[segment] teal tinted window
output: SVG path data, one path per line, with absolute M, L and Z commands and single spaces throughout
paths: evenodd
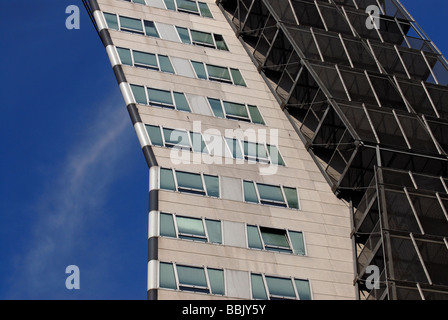
M 281 156 L 279 151 L 277 147 L 272 145 L 267 145 L 268 150 L 271 163 L 278 165 L 284 166 L 285 164 L 283 159 Z
M 296 288 L 298 292 L 300 300 L 311 300 L 311 293 L 310 288 L 309 281 L 296 279 L 295 282 Z
M 255 188 L 254 183 L 249 181 L 244 181 L 243 185 L 244 189 L 244 198 L 246 202 L 257 203 L 259 203 L 258 197 Z
M 176 29 L 180 38 L 182 42 L 187 44 L 191 44 L 191 41 L 188 29 L 187 28 L 177 27 L 176 25 Z
M 212 35 L 211 33 L 202 32 L 193 30 L 191 30 L 191 36 L 193 43 L 198 44 L 205 45 L 211 47 L 215 47 Z
M 212 18 L 214 18 L 213 17 L 209 9 L 207 4 L 202 2 L 198 2 L 198 4 L 200 11 L 201 15 L 205 17 Z
M 211 290 L 211 292 L 214 294 L 224 295 L 225 293 L 224 280 L 224 274 L 223 270 L 208 268 L 207 269 L 208 274 Z
M 147 36 L 155 37 L 159 38 L 159 35 L 155 26 L 154 22 L 145 20 L 144 23 L 145 28 L 145 32 Z
M 194 240 L 207 241 L 203 224 L 202 219 L 190 218 L 177 216 L 176 219 L 179 234 L 179 238 L 188 239 Z
M 175 191 L 176 189 L 173 173 L 171 169 L 165 169 L 161 168 L 160 171 L 160 188 L 162 189 Z
M 204 179 L 206 186 L 207 191 L 207 195 L 213 197 L 219 197 L 220 193 L 219 188 L 219 178 L 216 176 L 204 175 Z
M 166 263 L 160 262 L 160 275 L 159 284 L 161 288 L 176 289 L 177 289 L 177 286 L 175 278 L 173 265 L 170 263 Z
M 211 80 L 215 80 L 227 82 L 231 82 L 231 79 L 229 71 L 227 68 L 214 65 L 207 65 L 207 69 L 209 77 Z
M 164 0 L 165 4 L 167 8 L 167 9 L 171 10 L 176 11 L 176 7 L 174 1 L 175 0 Z
M 181 290 L 189 290 L 205 292 L 209 292 L 207 287 L 207 283 L 204 270 L 203 268 L 190 267 L 186 266 L 177 265 L 177 270 L 179 281 L 179 286 Z
M 223 118 L 224 116 L 223 110 L 222 108 L 221 101 L 216 99 L 208 98 L 209 103 L 216 118 L 217 117 Z
M 119 17 L 120 21 L 121 30 L 125 30 L 135 32 L 144 34 L 143 33 L 143 28 L 141 20 L 127 17 L 121 16 Z
M 228 51 L 228 47 L 227 46 L 222 35 L 219 35 L 215 34 L 214 37 L 217 49 L 222 50 Z
M 112 29 L 117 30 L 119 29 L 117 17 L 115 14 L 103 13 L 107 24 L 108 28 Z
M 174 98 L 177 111 L 178 110 L 189 112 L 191 111 L 187 101 L 184 94 L 182 93 L 174 92 Z
M 249 119 L 246 107 L 244 104 L 233 103 L 225 101 L 223 103 L 225 111 L 226 111 L 227 117 L 234 117 L 240 119 L 245 119 L 249 120 Z
M 303 236 L 302 232 L 298 232 L 288 231 L 289 235 L 293 249 L 294 254 L 305 255 L 305 248 Z
M 300 208 L 299 203 L 297 191 L 295 188 L 293 188 L 283 187 L 284 191 L 287 201 L 289 208 L 295 209 L 299 209 Z
M 204 141 L 201 134 L 200 133 L 190 132 L 190 135 L 192 143 L 192 147 L 194 152 L 208 153 L 205 142 Z
M 195 1 L 185 0 L 176 0 L 178 9 L 180 11 L 185 11 L 199 14 L 199 12 Z
M 132 66 L 132 60 L 131 53 L 129 49 L 121 48 L 117 47 L 117 52 L 120 58 L 120 60 L 122 64 Z
M 205 70 L 204 65 L 203 63 L 199 62 L 192 61 L 192 64 L 198 78 L 201 79 L 207 79 L 207 75 Z
M 203 193 L 205 193 L 204 190 L 202 182 L 201 175 L 192 173 L 177 171 L 176 172 L 176 176 L 178 183 L 178 185 L 179 189 L 183 189 L 187 191 L 189 190 L 193 191 L 197 191 L 202 194 Z
M 283 206 L 287 206 L 284 203 L 283 194 L 282 196 L 281 188 L 278 186 L 274 186 L 262 184 L 258 184 L 258 189 L 261 201 L 261 203 L 268 204 L 277 204 Z
M 159 62 L 160 68 L 161 71 L 173 74 L 175 73 L 169 58 L 166 56 L 162 55 L 158 55 Z
M 233 158 L 237 159 L 241 159 L 243 158 L 239 142 L 237 141 L 239 140 L 229 138 L 225 138 L 227 144 L 230 150 L 233 157 Z
M 148 87 L 147 91 L 150 104 L 154 104 L 157 105 L 174 107 L 172 96 L 170 91 L 161 90 L 149 88 Z
M 133 0 L 134 3 L 143 4 L 145 4 L 145 0 Z
M 236 85 L 242 86 L 246 86 L 246 84 L 239 70 L 238 69 L 234 69 L 230 68 L 233 80 L 233 83 Z
M 220 221 L 212 220 L 205 220 L 208 235 L 210 243 L 216 243 L 221 244 L 222 242 L 222 234 L 221 223 Z
M 133 93 L 135 99 L 137 103 L 142 104 L 147 104 L 147 101 L 145 89 L 143 86 L 132 85 L 132 83 L 130 86 Z
M 253 299 L 266 300 L 267 300 L 267 295 L 265 287 L 262 276 L 258 274 L 251 274 L 251 278 L 252 296 Z
M 170 237 L 177 238 L 173 219 L 173 216 L 170 214 L 160 213 L 160 235 Z
M 255 106 L 250 105 L 248 106 L 250 115 L 253 123 L 262 124 L 264 125 L 265 123 L 257 107 Z
M 244 141 L 243 144 L 244 153 L 247 158 L 250 159 L 254 160 L 254 159 L 258 160 L 267 159 L 268 157 L 264 144 L 260 144 Z
M 133 51 L 134 61 L 134 65 L 136 66 L 147 67 L 158 70 L 158 65 L 156 57 L 156 56 L 157 55 L 148 53 L 137 51 Z
M 247 226 L 248 246 L 249 248 L 256 249 L 263 249 L 263 247 L 259 233 L 258 228 L 255 226 Z
M 291 298 L 295 299 L 296 297 L 291 279 L 280 278 L 267 276 L 265 278 L 271 298 Z
M 278 230 L 269 228 L 260 228 L 260 229 L 265 246 L 265 250 L 269 250 L 285 252 L 291 252 L 290 248 L 286 234 L 286 231 L 282 230 Z
M 175 147 L 173 146 L 181 147 L 185 147 L 190 148 L 190 144 L 188 136 L 188 133 L 185 131 L 163 128 L 163 133 L 165 141 L 165 146 L 168 147 Z
M 163 146 L 163 141 L 160 129 L 158 126 L 146 125 L 146 129 L 148 133 L 152 145 L 161 146 Z

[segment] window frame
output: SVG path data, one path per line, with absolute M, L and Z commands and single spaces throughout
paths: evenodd
M 176 283 L 176 289 L 161 287 L 160 282 L 160 272 L 158 277 L 157 284 L 158 288 L 166 290 L 171 290 L 189 292 L 194 292 L 194 293 L 211 295 L 220 296 L 226 296 L 227 291 L 226 280 L 226 271 L 222 268 L 205 266 L 189 265 L 181 263 L 160 261 L 160 263 L 166 264 L 170 264 L 173 268 L 174 274 L 174 279 Z M 187 268 L 196 269 L 202 269 L 204 273 L 206 283 L 206 287 L 198 285 L 181 284 L 177 268 L 178 266 Z M 221 294 L 213 293 L 213 288 L 212 288 L 208 271 L 209 269 L 221 271 L 223 276 L 224 292 L 225 293 Z M 181 289 L 186 288 L 187 290 Z
M 121 65 L 126 65 L 128 64 L 123 64 L 122 60 L 118 52 L 118 48 L 119 49 L 129 50 L 131 58 L 131 67 L 133 67 L 146 70 L 150 70 L 176 75 L 176 71 L 175 70 L 172 62 L 170 56 L 166 55 L 162 55 L 133 49 L 116 46 L 115 49 L 118 57 L 119 57 Z M 157 64 L 157 66 L 156 66 L 137 63 L 136 64 L 134 54 L 135 52 L 154 56 Z M 162 70 L 160 60 L 160 56 L 166 57 L 168 60 L 170 64 L 173 71 L 174 72 L 170 72 Z
M 281 185 L 273 185 L 266 183 L 261 183 L 254 181 L 243 179 L 241 179 L 243 196 L 243 202 L 250 204 L 254 204 L 265 205 L 272 207 L 288 209 L 292 210 L 301 211 L 300 197 L 297 187 L 289 187 Z M 264 203 L 263 203 L 259 192 L 258 185 L 263 185 L 275 187 L 279 187 L 281 191 L 284 202 L 282 203 L 268 199 L 264 199 Z M 245 200 L 244 185 L 245 182 L 252 183 L 255 187 L 255 191 L 258 199 L 258 203 L 253 202 L 249 202 Z M 289 203 L 284 191 L 284 188 L 295 189 L 295 191 L 297 196 L 297 200 L 298 208 L 294 208 L 290 207 Z
M 159 169 L 171 170 L 174 179 L 175 191 L 176 192 L 192 195 L 197 195 L 204 196 L 217 199 L 221 198 L 222 191 L 222 188 L 220 176 L 208 174 L 191 172 L 181 170 L 177 170 L 172 168 L 161 168 Z M 192 188 L 180 187 L 179 189 L 179 186 L 177 177 L 176 172 L 186 173 L 188 174 L 199 175 L 201 179 L 202 185 L 202 190 Z M 207 187 L 205 183 L 204 175 L 205 175 L 218 178 L 219 197 L 212 196 L 208 194 Z M 167 191 L 174 191 L 172 190 L 159 188 L 162 190 Z M 160 188 L 160 184 L 159 182 L 159 186 Z
M 297 256 L 306 257 L 307 253 L 305 235 L 304 231 L 299 231 L 288 229 L 269 227 L 259 226 L 261 225 L 246 224 L 246 244 L 248 249 L 254 250 L 258 250 L 277 253 L 288 254 Z M 265 241 L 263 238 L 263 233 L 262 229 L 271 229 L 275 231 L 284 232 L 284 234 L 289 246 L 288 248 L 284 247 L 276 246 L 266 245 Z M 301 233 L 302 237 L 304 250 L 304 254 L 294 252 L 294 247 L 291 239 L 290 232 Z M 249 227 L 256 228 L 258 233 L 258 237 L 260 241 L 263 248 L 262 249 L 250 247 L 249 244 L 249 236 L 248 229 Z M 272 250 L 268 249 L 272 247 Z
M 198 12 L 195 12 L 184 9 L 179 9 L 177 2 L 177 0 L 173 0 L 175 10 L 169 9 L 166 4 L 165 1 L 166 0 L 162 0 L 163 4 L 166 10 L 174 11 L 183 13 L 192 14 L 196 16 L 200 16 L 202 17 L 214 19 L 213 15 L 211 12 L 209 7 L 207 3 L 202 1 L 190 0 L 191 2 L 195 2 Z M 202 3 L 206 5 L 208 10 L 210 13 L 211 17 L 209 17 L 205 15 L 203 15 L 201 9 L 199 5 L 199 3 Z
M 222 222 L 221 220 L 211 219 L 204 217 L 192 217 L 180 214 L 166 212 L 162 211 L 163 212 L 159 212 L 159 224 L 160 236 L 169 238 L 173 239 L 173 237 L 161 234 L 161 226 L 160 221 L 161 221 L 160 217 L 162 214 L 166 215 L 170 215 L 173 221 L 175 231 L 176 235 L 175 239 L 205 243 L 211 244 L 222 245 L 223 243 Z M 180 234 L 177 221 L 177 217 L 195 220 L 201 220 L 204 231 L 205 236 L 203 237 L 191 234 L 186 234 L 184 235 L 190 238 L 180 238 L 181 232 Z M 207 225 L 207 221 L 219 222 L 221 230 L 220 242 L 211 242 L 209 232 Z M 193 238 L 201 239 L 205 239 L 205 241 L 197 240 Z
M 229 84 L 241 87 L 247 87 L 246 81 L 245 80 L 240 70 L 235 68 L 228 67 L 211 64 L 206 63 L 198 61 L 190 60 L 189 59 L 190 62 L 196 77 L 196 79 L 202 80 L 206 80 L 214 82 Z M 208 68 L 209 66 L 214 67 L 226 69 L 230 77 L 230 80 L 210 76 Z M 239 72 L 242 78 L 245 85 L 236 84 L 233 78 L 232 74 L 231 69 L 236 70 Z M 194 68 L 194 63 L 201 64 L 205 71 L 205 74 L 207 79 L 200 78 L 197 73 L 195 66 Z
M 239 121 L 241 121 L 258 125 L 266 125 L 266 123 L 257 105 L 250 105 L 246 103 L 241 103 L 233 102 L 221 99 L 214 98 L 207 96 L 206 99 L 209 107 L 214 117 L 219 118 L 230 120 Z M 224 102 L 235 104 L 239 104 L 244 105 L 247 111 L 248 117 L 247 119 L 243 117 L 234 116 L 232 115 L 228 115 L 226 111 L 224 106 Z M 219 101 L 222 112 L 224 117 L 220 117 L 216 116 L 211 105 L 211 103 L 209 99 Z M 263 123 L 255 122 L 254 121 L 250 112 L 250 107 L 248 106 L 251 106 L 257 109 L 258 113 L 260 116 Z
M 250 272 L 250 292 L 252 300 L 259 300 L 253 298 L 253 294 L 252 275 L 262 276 L 262 281 L 266 294 L 268 300 L 301 300 L 300 295 L 295 282 L 297 280 L 305 281 L 308 283 L 310 292 L 310 300 L 313 300 L 313 294 L 312 287 L 310 279 L 293 277 L 286 277 L 277 275 L 273 275 L 262 273 L 254 272 Z M 292 287 L 294 291 L 295 298 L 290 297 L 286 296 L 279 296 L 271 294 L 266 278 L 273 278 L 291 281 Z
M 184 93 L 176 91 L 161 89 L 150 87 L 148 87 L 144 85 L 139 85 L 131 83 L 130 85 L 138 87 L 143 87 L 145 94 L 146 99 L 146 103 L 144 105 L 148 106 L 152 106 L 160 108 L 179 111 L 183 112 L 192 113 L 190 103 Z M 151 102 L 150 98 L 149 100 L 148 89 L 156 90 L 170 93 L 171 99 L 173 101 L 173 105 L 165 104 L 158 102 Z M 183 95 L 187 104 L 189 111 L 183 110 L 178 108 L 175 97 L 175 93 Z M 132 93 L 135 100 L 135 96 L 133 91 Z M 136 102 L 140 105 L 141 103 Z

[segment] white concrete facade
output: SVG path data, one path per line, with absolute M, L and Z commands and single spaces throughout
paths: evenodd
M 153 150 L 160 167 L 219 176 L 221 182 L 237 179 L 297 188 L 301 210 L 249 203 L 228 199 L 233 197 L 228 190 L 221 190 L 222 197 L 216 198 L 163 190 L 159 190 L 159 211 L 184 216 L 220 220 L 223 227 L 223 244 L 206 243 L 160 236 L 158 240 L 158 261 L 193 266 L 201 266 L 225 270 L 225 295 L 207 294 L 160 288 L 158 279 L 150 278 L 159 276 L 158 262 L 152 262 L 148 269 L 148 283 L 152 289 L 158 289 L 158 299 L 252 299 L 250 273 L 289 278 L 309 280 L 312 299 L 355 299 L 353 249 L 350 237 L 351 227 L 349 205 L 336 197 L 284 114 L 222 13 L 213 0 L 205 0 L 214 18 L 203 17 L 187 13 L 168 10 L 162 7 L 163 1 L 146 0 L 151 6 L 119 0 L 98 0 L 100 10 L 104 12 L 223 35 L 229 51 L 225 51 L 139 35 L 123 31 L 109 30 L 114 46 L 191 60 L 239 69 L 246 83 L 246 87 L 198 79 L 194 79 L 178 74 L 172 74 L 128 66 L 123 66 L 127 81 L 132 84 L 257 106 L 267 125 L 219 118 L 209 115 L 172 110 L 138 104 L 138 110 L 144 124 L 187 130 L 194 130 L 193 123 L 199 120 L 202 131 L 214 129 L 224 136 L 226 129 L 241 130 L 266 130 L 268 136 L 264 139 L 271 141 L 269 133 L 278 132 L 278 140 L 275 144 L 283 158 L 286 166 L 276 166 L 274 175 L 263 175 L 261 169 L 267 165 L 250 163 L 208 164 L 174 164 L 171 155 L 172 149 L 154 146 Z M 242 241 L 247 240 L 246 225 L 303 232 L 306 255 L 301 255 L 250 249 Z

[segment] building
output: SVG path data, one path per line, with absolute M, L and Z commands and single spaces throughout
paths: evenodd
M 443 299 L 448 297 L 448 216 L 446 108 L 448 76 L 446 60 L 398 1 L 221 0 L 216 1 L 164 0 L 92 0 L 85 3 L 107 52 L 149 168 L 148 299 Z

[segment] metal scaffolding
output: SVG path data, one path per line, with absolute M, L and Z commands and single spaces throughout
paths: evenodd
M 217 0 L 220 6 L 301 139 L 336 194 L 353 203 L 353 237 L 357 258 L 355 283 L 358 289 L 360 299 L 448 299 L 448 188 L 448 128 L 448 62 L 398 1 L 388 0 Z M 367 269 L 372 264 L 381 269 L 381 289 L 367 290 Z M 372 4 L 380 11 L 376 18 L 367 8 Z M 374 21 L 379 22 L 378 28 L 371 26 Z

